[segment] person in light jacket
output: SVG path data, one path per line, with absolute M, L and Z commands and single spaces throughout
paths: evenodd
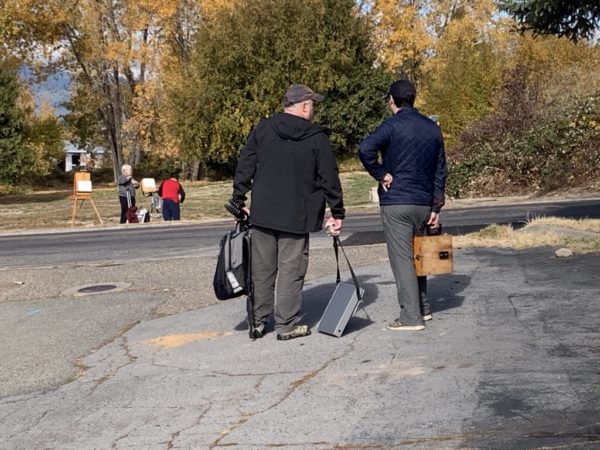
M 128 193 L 129 193 L 131 206 L 135 206 L 135 189 L 139 187 L 139 183 L 133 178 L 133 171 L 131 165 L 126 164 L 121 167 L 121 174 L 118 178 L 117 182 L 118 188 L 118 193 L 121 209 L 120 223 L 122 224 L 127 222 L 126 214 L 129 207 Z

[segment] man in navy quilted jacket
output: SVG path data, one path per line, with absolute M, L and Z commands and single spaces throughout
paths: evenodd
M 399 318 L 388 323 L 388 328 L 392 330 L 417 331 L 424 329 L 424 320 L 431 320 L 431 312 L 427 298 L 426 277 L 416 277 L 413 257 L 413 239 L 415 235 L 423 235 L 426 227 L 438 228 L 440 211 L 444 204 L 447 170 L 442 133 L 434 121 L 418 112 L 414 105 L 417 90 L 409 80 L 398 80 L 390 86 L 385 99 L 393 114 L 362 142 L 359 149 L 360 159 L 367 170 L 379 183 L 378 191 L 382 218 L 390 262 L 396 282 L 400 312 Z

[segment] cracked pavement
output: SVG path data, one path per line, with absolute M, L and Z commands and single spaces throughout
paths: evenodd
M 314 328 L 311 336 L 286 342 L 276 341 L 272 327 L 265 337 L 253 342 L 248 339 L 242 299 L 214 303 L 209 285 L 214 259 L 185 259 L 173 279 L 157 278 L 152 261 L 137 267 L 109 266 L 92 275 L 83 268 L 58 268 L 60 275 L 79 274 L 78 285 L 116 280 L 133 283 L 126 291 L 75 298 L 63 296 L 67 280 L 53 272 L 56 283 L 33 287 L 33 280 L 43 278 L 45 269 L 0 272 L 0 282 L 9 283 L 11 277 L 21 276 L 27 283 L 8 291 L 0 300 L 5 326 L 1 333 L 3 345 L 2 391 L 0 401 L 0 449 L 272 449 L 422 449 L 489 448 L 493 449 L 596 448 L 600 445 L 600 279 L 600 257 L 594 254 L 555 259 L 552 247 L 520 251 L 489 249 L 457 250 L 454 274 L 429 278 L 434 317 L 423 332 L 398 332 L 385 329 L 385 322 L 398 316 L 395 287 L 383 245 L 347 248 L 365 293 L 364 309 L 356 312 L 341 339 L 317 333 L 315 328 L 335 285 L 331 253 L 311 252 L 311 271 L 305 290 L 304 322 Z M 29 352 L 30 359 L 18 358 L 17 352 Z M 65 333 L 69 322 L 78 332 Z M 67 318 L 57 317 L 69 310 L 74 313 Z M 56 374 L 43 381 L 54 366 Z

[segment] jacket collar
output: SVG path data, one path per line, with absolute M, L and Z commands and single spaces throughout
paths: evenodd
M 402 107 L 396 112 L 396 116 L 398 114 L 409 112 L 415 111 L 413 112 L 418 112 L 418 109 L 414 107 Z

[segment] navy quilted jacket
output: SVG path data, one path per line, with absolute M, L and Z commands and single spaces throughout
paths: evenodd
M 444 204 L 447 170 L 442 133 L 439 127 L 429 118 L 419 113 L 416 108 L 402 108 L 393 116 L 387 119 L 361 143 L 359 150 L 360 159 L 370 175 L 379 182 L 387 172 L 393 176 L 393 182 L 386 193 L 379 184 L 378 192 L 381 205 L 430 205 L 433 212 L 439 212 Z

